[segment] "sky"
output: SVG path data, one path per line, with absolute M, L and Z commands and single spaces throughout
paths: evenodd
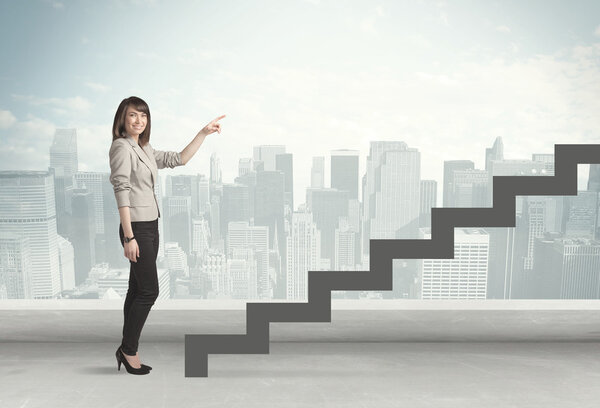
M 360 178 L 364 173 L 370 140 L 400 140 L 421 151 L 421 179 L 435 179 L 441 188 L 444 160 L 470 159 L 483 169 L 485 149 L 499 136 L 503 137 L 506 159 L 530 159 L 532 153 L 552 153 L 556 143 L 600 143 L 600 3 L 596 1 L 331 1 L 323 0 L 227 1 L 160 1 L 140 0 L 72 1 L 0 1 L 0 88 L 0 170 L 48 170 L 50 145 L 56 128 L 77 128 L 80 171 L 110 171 L 108 158 L 114 114 L 121 100 L 134 94 L 148 102 L 152 116 L 151 143 L 155 149 L 181 151 L 207 123 L 223 113 L 222 132 L 210 135 L 188 165 L 160 171 L 163 177 L 168 174 L 209 174 L 209 156 L 215 152 L 221 159 L 223 182 L 232 182 L 238 171 L 238 158 L 252 156 L 253 145 L 282 144 L 294 155 L 294 200 L 296 207 L 305 200 L 305 189 L 310 183 L 311 156 L 326 156 L 326 187 L 329 183 L 329 156 L 332 149 L 360 150 Z M 581 171 L 580 184 L 588 176 Z

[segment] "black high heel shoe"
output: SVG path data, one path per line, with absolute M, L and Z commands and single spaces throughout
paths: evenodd
M 120 367 L 122 362 L 123 363 L 128 373 L 133 374 L 139 375 L 143 375 L 148 374 L 150 370 L 147 367 L 149 366 L 144 367 L 143 365 L 139 368 L 135 368 L 130 365 L 123 354 L 123 353 L 120 346 L 116 352 L 116 357 L 118 365 L 118 369 L 120 372 Z

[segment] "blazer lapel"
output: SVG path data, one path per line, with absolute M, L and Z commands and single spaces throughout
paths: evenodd
M 142 162 L 148 167 L 151 172 L 153 185 L 155 184 L 153 180 L 156 180 L 156 172 L 157 170 L 155 164 L 151 163 L 149 157 L 149 153 L 147 153 L 147 149 L 144 149 L 138 145 L 132 137 L 128 135 L 126 138 Z

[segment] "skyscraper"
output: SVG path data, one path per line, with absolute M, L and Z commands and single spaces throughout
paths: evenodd
M 32 283 L 31 253 L 29 242 L 29 238 L 12 232 L 3 232 L 0 233 L 0 291 L 5 290 L 5 299 L 32 299 L 33 281 Z M 3 298 L 1 294 L 0 298 Z
M 421 275 L 421 299 L 486 299 L 489 246 L 489 236 L 483 229 L 455 228 L 454 259 L 424 259 L 420 261 Z M 421 229 L 422 239 L 431 239 L 431 234 L 429 229 Z
M 455 207 L 455 203 L 454 192 L 455 188 L 454 183 L 454 177 L 455 171 L 474 169 L 474 163 L 469 160 L 453 160 L 449 161 L 444 161 L 443 202 L 443 207 Z
M 406 143 L 399 141 L 372 141 L 366 167 L 366 172 L 363 182 L 363 201 L 362 234 L 363 254 L 369 254 L 369 239 L 377 239 L 415 237 L 417 232 L 419 215 L 420 195 L 420 155 L 417 149 L 409 148 Z M 365 255 L 362 261 L 369 261 Z
M 308 291 L 308 271 L 313 270 L 319 270 L 320 258 L 321 258 L 320 251 L 320 233 L 316 225 L 313 221 L 311 213 L 304 210 L 292 213 L 292 221 L 290 227 L 290 235 L 286 238 L 287 244 L 287 260 L 286 265 L 287 275 L 286 279 L 287 287 L 287 300 L 307 300 Z
M 600 164 L 590 164 L 589 170 L 589 174 L 587 190 L 590 191 L 600 192 Z
M 293 157 L 291 153 L 285 153 L 276 155 L 276 170 L 281 171 L 284 175 L 284 204 L 289 206 L 291 212 L 294 210 L 293 187 Z
M 325 172 L 324 165 L 324 157 L 321 156 L 312 158 L 311 177 L 311 188 L 324 188 L 324 176 Z
M 268 238 L 269 231 L 267 226 L 253 226 L 246 222 L 230 222 L 228 225 L 228 237 L 227 256 L 231 259 L 244 259 L 255 264 L 256 270 L 253 275 L 255 281 L 251 282 L 250 286 L 258 298 L 267 299 L 271 299 L 273 286 L 269 274 L 269 255 Z
M 255 209 L 255 225 L 263 225 L 269 227 L 269 247 L 271 247 L 273 239 L 275 236 L 275 229 L 277 229 L 277 236 L 280 238 L 285 237 L 284 230 L 284 195 L 285 177 L 283 173 L 279 171 L 261 171 L 257 173 L 254 211 Z M 280 254 L 284 254 L 285 250 L 285 242 L 279 241 L 279 248 Z
M 600 242 L 588 239 L 545 237 L 536 240 L 535 261 L 534 268 L 535 280 L 531 290 L 535 290 L 535 297 L 547 299 L 600 299 Z
M 566 205 L 566 214 L 565 237 L 578 238 L 594 239 L 597 227 L 598 205 L 598 192 L 592 191 L 579 191 L 577 196 L 569 196 L 565 197 Z
M 56 226 L 56 214 L 54 194 L 54 180 L 52 174 L 48 171 L 0 171 L 0 231 L 8 233 L 13 233 L 18 236 L 28 238 L 30 254 L 33 298 L 39 299 L 46 298 L 51 298 L 60 294 L 61 289 Z
M 333 150 L 331 153 L 331 181 L 330 186 L 335 189 L 349 191 L 349 199 L 358 199 L 358 183 L 359 161 L 359 152 L 355 150 L 340 149 L 342 150 Z
M 454 170 L 451 195 L 451 207 L 458 207 L 467 208 L 474 207 L 484 207 L 487 205 L 488 193 L 487 194 L 489 179 L 487 170 L 469 169 L 464 170 Z
M 258 146 L 254 146 L 253 153 L 253 159 L 255 162 L 260 161 L 263 163 L 263 171 L 276 171 L 276 157 L 278 154 L 282 154 L 286 153 L 284 145 L 260 145 Z
M 238 162 L 238 176 L 242 176 L 253 170 L 253 159 L 251 158 L 240 158 Z
M 95 223 L 95 234 L 104 234 L 104 207 L 102 189 L 103 176 L 107 173 L 93 172 L 76 172 L 74 176 L 75 184 L 75 188 L 82 189 L 87 189 L 92 195 Z
M 95 219 L 94 198 L 92 192 L 86 189 L 74 189 L 72 199 L 72 213 L 73 223 L 70 236 L 71 237 L 75 255 L 75 281 L 76 285 L 80 285 L 88 278 L 91 268 L 95 265 L 96 261 L 95 248 L 96 248 L 95 241 L 96 234 Z
M 432 207 L 437 207 L 437 182 L 434 180 L 421 180 L 420 185 L 420 202 L 419 225 L 421 227 L 431 227 L 431 211 Z
M 554 154 L 532 154 L 532 161 L 544 163 L 544 167 L 546 172 L 546 175 L 550 176 L 554 176 L 555 165 L 554 162 Z
M 405 147 L 401 149 L 382 152 L 380 164 L 376 169 L 375 189 L 373 193 L 374 201 L 374 215 L 371 219 L 370 230 L 370 239 L 416 238 L 418 233 L 420 202 L 420 154 L 417 149 Z
M 221 171 L 220 160 L 217 156 L 216 153 L 212 153 L 210 159 L 210 183 L 213 184 L 220 184 L 222 181 L 222 175 Z
M 164 242 L 177 242 L 186 254 L 190 254 L 191 242 L 191 198 L 183 196 L 168 196 L 163 199 L 163 211 L 165 234 Z
M 50 147 L 50 168 L 54 175 L 54 181 L 57 223 L 58 233 L 64 236 L 68 236 L 68 220 L 71 213 L 71 201 L 73 186 L 73 176 L 78 171 L 77 140 L 76 129 L 56 129 L 52 145 Z
M 490 162 L 493 160 L 500 161 L 504 160 L 503 147 L 503 142 L 501 137 L 497 137 L 494 142 L 493 146 L 490 148 L 486 148 L 485 166 L 485 170 L 490 171 Z
M 235 183 L 237 184 L 223 184 L 223 195 L 221 203 L 220 215 L 221 231 L 227 231 L 229 222 L 236 221 L 250 221 L 250 207 L 248 186 Z
M 335 232 L 338 227 L 338 223 L 339 217 L 347 217 L 349 206 L 349 193 L 347 190 L 341 191 L 334 189 L 316 189 L 308 188 L 306 191 L 307 195 L 306 202 L 308 211 L 312 212 L 312 219 L 321 233 L 321 258 L 329 260 L 329 269 L 333 269 L 336 262 L 335 257 Z

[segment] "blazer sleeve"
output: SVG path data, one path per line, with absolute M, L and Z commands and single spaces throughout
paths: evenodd
M 131 159 L 130 152 L 124 144 L 120 143 L 113 143 L 110 149 L 109 155 L 111 172 L 110 181 L 113 186 L 114 192 L 118 207 L 130 206 L 129 194 L 131 189 L 130 179 L 131 169 Z
M 180 152 L 170 151 L 164 151 L 156 150 L 148 143 L 154 155 L 158 169 L 162 169 L 166 167 L 173 168 L 177 166 L 182 166 L 183 162 L 181 160 L 181 156 Z

